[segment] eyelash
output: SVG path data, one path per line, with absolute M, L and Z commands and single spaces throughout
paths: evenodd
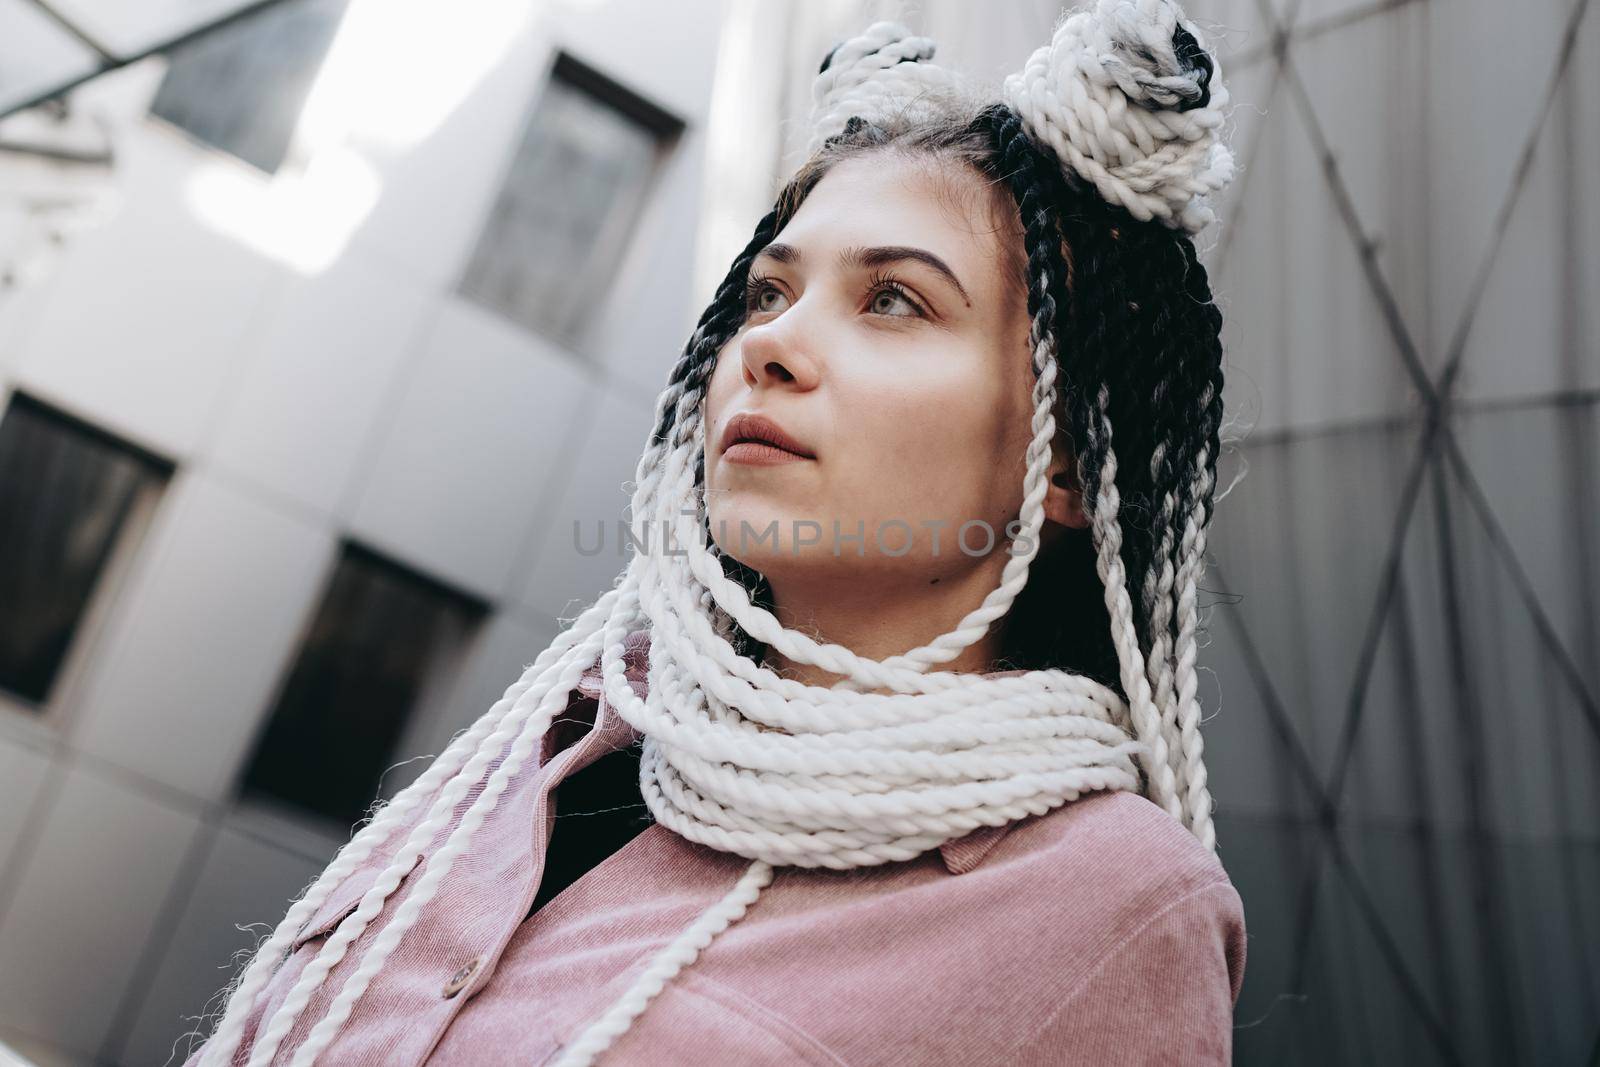
M 891 291 L 914 309 L 917 317 L 925 317 L 926 311 L 894 275 L 884 272 L 878 272 L 873 275 L 868 284 L 867 293 L 873 295 L 885 290 Z M 745 306 L 748 314 L 756 311 L 755 302 L 759 296 L 773 281 L 771 276 L 759 274 L 751 274 L 747 279 L 745 286 Z M 892 318 L 906 316 L 882 316 Z

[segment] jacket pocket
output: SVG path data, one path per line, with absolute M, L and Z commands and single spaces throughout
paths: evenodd
M 362 898 L 392 861 L 393 857 L 385 855 L 380 862 L 369 861 L 340 883 L 296 935 L 289 948 L 292 953 L 311 941 L 331 935 L 338 927 L 359 905 Z M 419 854 L 411 869 L 403 875 L 394 892 L 397 893 L 421 863 L 426 854 Z
M 847 1067 L 846 1061 L 798 1025 L 725 985 L 691 970 L 682 971 L 667 984 L 607 1051 L 619 1062 L 739 1064 L 743 1067 Z M 565 1048 L 574 1041 L 624 994 L 640 971 L 637 964 L 605 986 L 601 994 L 593 999 L 585 1018 L 571 1020 L 557 1030 L 558 1044 L 535 1062 L 542 1067 L 554 1062 Z

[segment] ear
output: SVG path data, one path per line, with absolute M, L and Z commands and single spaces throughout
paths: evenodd
M 1070 449 L 1056 448 L 1048 473 L 1049 481 L 1044 504 L 1046 518 L 1062 526 L 1082 529 L 1089 526 L 1090 520 L 1083 506 L 1083 495 L 1076 472 L 1077 462 Z

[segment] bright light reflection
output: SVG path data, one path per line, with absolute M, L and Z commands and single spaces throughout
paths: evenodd
M 222 161 L 205 164 L 189 179 L 188 200 L 197 217 L 212 228 L 309 276 L 320 273 L 338 259 L 355 229 L 375 205 L 382 183 L 365 158 L 341 148 L 329 148 L 317 154 L 302 172 L 268 180 Z
M 392 161 L 423 144 L 503 58 L 541 2 L 537 0 L 351 0 L 302 112 L 284 165 L 270 180 L 221 162 L 201 165 L 189 182 L 188 197 L 197 216 L 209 226 L 310 276 L 332 265 L 376 203 L 382 188 L 382 170 Z
M 298 133 L 311 143 L 322 144 L 348 137 L 365 148 L 397 153 L 414 147 L 430 136 L 501 59 L 520 34 L 537 4 L 529 0 L 353 0 L 305 106 Z

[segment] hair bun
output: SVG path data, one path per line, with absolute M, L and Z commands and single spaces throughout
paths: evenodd
M 813 84 L 813 106 L 808 153 L 817 150 L 826 140 L 843 132 L 852 116 L 872 121 L 901 116 L 914 121 L 922 108 L 933 114 L 942 90 L 956 86 L 956 76 L 931 62 L 937 45 L 930 37 L 914 36 L 908 28 L 898 22 L 882 21 L 870 25 L 862 34 L 836 45 L 825 57 Z
M 1206 197 L 1223 189 L 1234 176 L 1234 157 L 1218 136 L 1229 99 L 1216 58 L 1204 48 L 1199 30 L 1171 0 L 1098 0 L 1092 9 L 1072 13 L 1059 24 L 1050 43 L 1032 53 L 1021 71 L 1006 78 L 1002 95 L 1033 137 L 1053 149 L 1066 169 L 1094 185 L 1101 195 L 1142 220 L 1154 219 L 1195 234 L 1216 218 Z

